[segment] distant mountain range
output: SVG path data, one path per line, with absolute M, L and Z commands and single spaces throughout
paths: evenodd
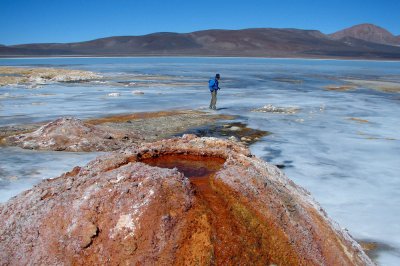
M 400 46 L 400 36 L 395 36 L 385 29 L 375 25 L 371 24 L 361 24 L 327 35 L 336 40 L 340 40 L 347 37 L 364 40 L 365 41 L 377 43 L 389 45 L 395 45 Z
M 102 38 L 89 41 L 72 43 L 47 43 L 12 45 L 8 46 L 0 45 L 0 57 L 60 56 L 231 56 L 266 57 L 294 57 L 317 58 L 354 58 L 377 59 L 400 59 L 400 36 L 395 36 L 383 28 L 370 24 L 361 24 L 327 35 L 315 30 L 260 28 L 237 30 L 208 30 L 189 33 L 156 33 L 140 36 L 122 36 Z

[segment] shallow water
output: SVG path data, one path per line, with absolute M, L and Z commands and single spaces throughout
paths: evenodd
M 250 127 L 272 132 L 250 147 L 254 154 L 272 163 L 281 165 L 285 173 L 298 184 L 309 190 L 317 201 L 323 206 L 331 217 L 358 239 L 378 242 L 377 260 L 380 265 L 398 265 L 400 261 L 400 173 L 400 94 L 381 92 L 365 88 L 343 92 L 326 90 L 323 86 L 343 84 L 339 79 L 354 78 L 400 82 L 400 62 L 278 59 L 218 58 L 71 58 L 31 59 L 0 59 L 0 65 L 33 66 L 49 66 L 89 70 L 99 72 L 107 77 L 107 81 L 83 83 L 59 83 L 32 89 L 8 86 L 0 88 L 0 126 L 51 120 L 68 114 L 82 118 L 103 116 L 112 114 L 190 108 L 207 110 L 210 96 L 207 87 L 208 78 L 217 72 L 221 73 L 221 90 L 218 95 L 218 113 L 240 115 L 239 122 L 248 123 Z M 0 153 L 0 192 L 2 201 L 46 177 L 55 177 L 77 165 L 82 165 L 95 156 L 90 154 L 52 153 L 28 151 L 12 148 L 1 148 Z M 296 107 L 300 110 L 294 114 L 261 113 L 251 111 L 269 104 L 279 107 Z M 143 95 L 131 94 L 136 90 L 144 91 Z M 116 97 L 107 96 L 115 92 L 121 95 Z M 350 118 L 364 119 L 369 122 L 356 121 Z M 140 81 L 134 78 L 142 74 Z M 38 167 L 45 170 L 35 171 Z M 145 75 L 157 75 L 153 78 Z

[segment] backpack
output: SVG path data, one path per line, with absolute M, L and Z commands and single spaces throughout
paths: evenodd
M 214 91 L 215 88 L 214 88 L 216 84 L 215 79 L 210 79 L 209 82 L 209 88 L 211 92 Z

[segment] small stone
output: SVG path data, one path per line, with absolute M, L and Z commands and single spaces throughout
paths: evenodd
M 138 248 L 138 246 L 136 242 L 135 243 L 129 244 L 126 246 L 125 245 L 125 250 L 129 255 L 133 255 L 134 253 Z
M 49 197 L 50 195 L 49 191 L 46 190 L 42 192 L 40 196 L 40 199 L 43 200 Z
M 238 131 L 243 130 L 239 127 L 237 126 L 233 126 L 228 129 L 231 131 Z
M 231 141 L 237 142 L 239 140 L 234 136 L 230 136 L 228 139 Z
M 81 229 L 81 234 L 82 232 L 81 238 L 81 242 L 80 244 L 81 248 L 85 248 L 89 247 L 92 243 L 93 239 L 93 237 L 97 236 L 98 232 L 98 227 L 92 223 L 88 222 L 90 223 L 86 223 Z

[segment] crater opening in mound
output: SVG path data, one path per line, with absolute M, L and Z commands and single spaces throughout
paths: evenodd
M 152 166 L 167 168 L 176 168 L 186 176 L 194 187 L 196 200 L 194 207 L 196 214 L 189 219 L 187 231 L 198 231 L 199 229 L 195 224 L 198 217 L 206 215 L 208 224 L 211 230 L 205 233 L 210 241 L 209 257 L 208 261 L 212 264 L 246 264 L 267 265 L 284 262 L 288 265 L 296 265 L 297 256 L 293 253 L 293 249 L 285 243 L 282 247 L 283 242 L 282 235 L 273 228 L 267 228 L 269 227 L 265 222 L 261 221 L 253 211 L 249 210 L 236 194 L 214 178 L 216 173 L 221 169 L 226 159 L 213 157 L 188 155 L 164 155 L 162 156 L 143 159 L 140 161 Z M 198 247 L 190 247 L 191 253 L 195 250 L 205 250 Z M 179 256 L 187 256 L 185 251 L 176 253 Z M 203 243 L 191 243 L 192 246 L 203 245 Z
M 187 177 L 191 180 L 192 184 L 196 186 L 197 182 L 201 179 L 208 179 L 219 170 L 223 165 L 226 159 L 215 157 L 211 157 L 191 155 L 170 155 L 164 155 L 157 157 L 152 157 L 143 159 L 140 161 L 149 165 L 164 168 L 169 168 L 171 169 L 176 168 Z

